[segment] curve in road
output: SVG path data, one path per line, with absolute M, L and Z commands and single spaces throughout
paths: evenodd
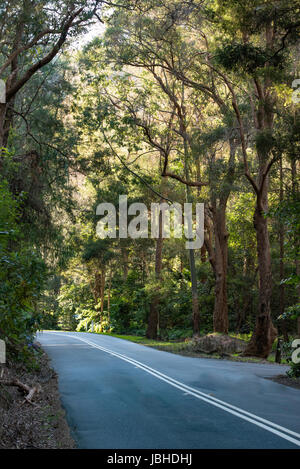
M 58 374 L 62 402 L 67 412 L 67 416 L 75 438 L 80 448 L 246 448 L 300 448 L 300 429 L 299 422 L 300 392 L 261 378 L 265 375 L 279 374 L 276 366 L 184 357 L 163 352 L 109 336 L 84 333 L 44 332 L 38 335 L 38 339 L 49 355 Z M 154 417 L 155 425 L 145 426 L 141 420 L 152 421 Z M 114 361 L 103 361 L 103 354 L 109 355 Z M 230 401 L 219 398 L 227 395 L 231 389 Z M 89 429 L 86 416 L 93 414 Z M 147 393 L 147 403 L 140 396 Z M 215 392 L 202 392 L 204 387 Z M 124 380 L 128 390 L 124 396 Z M 126 379 L 124 369 L 117 360 L 125 365 Z M 143 384 L 141 380 L 142 376 L 137 370 L 144 374 Z M 265 403 L 264 413 L 259 412 Z M 73 406 L 80 399 L 80 406 Z M 157 416 L 158 407 L 163 411 Z M 265 418 L 271 414 L 275 419 Z M 223 378 L 223 387 L 218 386 Z M 78 342 L 84 346 L 78 348 Z M 243 403 L 241 407 L 235 403 Z M 157 380 L 160 384 L 158 391 Z

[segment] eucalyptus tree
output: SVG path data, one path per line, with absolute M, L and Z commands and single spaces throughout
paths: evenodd
M 76 36 L 85 31 L 98 14 L 101 4 L 101 0 L 78 1 L 68 0 L 64 1 L 32 0 L 10 0 L 2 2 L 0 9 L 0 77 L 5 83 L 5 98 L 0 104 L 0 147 L 6 146 L 13 119 L 14 102 L 18 93 L 34 75 L 58 55 L 69 38 Z
M 189 35 L 194 33 L 189 23 L 189 16 L 194 14 L 195 5 L 189 4 L 153 1 L 143 3 L 144 7 L 148 5 L 149 11 L 138 9 L 126 15 L 121 11 L 115 12 L 110 19 L 104 41 L 106 48 L 107 59 L 113 63 L 115 67 L 122 67 L 133 75 L 142 70 L 153 80 L 167 99 L 167 103 L 162 106 L 162 96 L 157 93 L 158 102 L 164 109 L 165 115 L 171 116 L 168 131 L 173 133 L 172 141 L 182 140 L 178 158 L 183 165 L 185 175 L 180 175 L 179 171 L 170 169 L 172 151 L 160 149 L 163 157 L 162 176 L 176 179 L 186 186 L 190 198 L 192 188 L 197 188 L 199 196 L 206 197 L 202 189 L 210 185 L 210 209 L 206 211 L 206 228 L 205 245 L 209 253 L 209 258 L 216 280 L 214 316 L 214 331 L 228 333 L 228 315 L 226 277 L 227 267 L 227 252 L 226 207 L 235 177 L 236 151 L 239 138 L 236 129 L 236 121 L 225 93 L 219 85 L 221 81 L 216 73 L 204 67 L 198 70 L 197 86 L 193 86 L 185 77 L 193 70 L 198 54 L 195 47 L 202 46 L 201 41 L 188 41 Z M 214 114 L 217 122 L 225 121 L 220 125 L 219 137 L 222 133 L 222 125 L 224 133 L 221 139 L 227 140 L 230 155 L 228 159 L 225 141 L 224 149 L 217 156 L 210 159 L 210 163 L 203 157 L 200 163 L 196 142 L 201 134 L 201 127 L 205 119 L 211 119 Z M 135 124 L 142 128 L 151 145 L 159 149 L 159 144 L 153 136 L 153 129 L 136 117 Z M 202 164 L 205 175 L 214 174 L 209 181 L 202 178 L 199 169 Z M 192 167 L 197 170 L 193 181 L 190 177 L 189 173 Z M 220 166 L 220 159 L 224 160 L 223 174 L 216 168 Z M 212 141 L 211 151 L 214 155 L 217 141 Z M 193 288 L 196 308 L 196 288 Z M 193 267 L 193 252 L 190 259 Z M 207 46 L 207 41 L 203 38 L 203 44 Z M 213 236 L 207 235 L 212 230 Z
M 103 319 L 105 289 L 107 278 L 107 273 L 109 269 L 109 264 L 113 258 L 113 251 L 109 247 L 107 240 L 97 239 L 90 238 L 84 248 L 83 259 L 86 263 L 92 277 L 91 285 L 96 304 L 100 304 L 100 326 Z
M 150 58 L 154 65 L 162 59 L 164 68 L 181 80 L 186 86 L 203 91 L 208 97 L 216 99 L 216 87 L 224 87 L 237 121 L 240 141 L 241 158 L 244 166 L 244 173 L 256 196 L 256 207 L 254 217 L 254 227 L 256 231 L 259 278 L 259 302 L 255 330 L 246 353 L 263 357 L 269 354 L 276 332 L 272 323 L 270 305 L 272 286 L 271 261 L 268 221 L 265 215 L 268 209 L 268 195 L 269 173 L 277 158 L 273 151 L 275 139 L 274 130 L 276 126 L 277 84 L 284 80 L 291 82 L 294 76 L 292 65 L 292 55 L 296 50 L 299 27 L 299 2 L 289 2 L 246 0 L 241 2 L 217 0 L 188 2 L 144 2 L 149 6 L 145 19 L 140 14 L 135 35 L 130 35 L 129 20 L 121 35 L 116 34 L 116 42 L 130 61 L 133 56 L 132 65 L 141 66 L 144 60 Z M 168 42 L 170 34 L 179 29 L 183 32 L 185 51 L 194 57 L 190 67 L 183 71 L 173 54 L 174 50 Z M 138 39 L 142 40 L 145 34 L 146 47 L 142 59 L 134 60 L 135 55 L 129 51 L 128 44 L 133 43 L 133 51 L 137 49 Z M 202 81 L 205 70 L 214 75 L 210 81 Z M 155 48 L 149 39 L 153 30 L 157 31 Z M 171 53 L 170 60 L 165 60 L 164 50 L 168 47 Z M 143 26 L 148 21 L 148 34 Z M 156 21 L 156 14 L 161 19 Z M 137 15 L 142 11 L 138 8 Z
M 291 66 L 293 53 L 298 40 L 300 2 L 260 2 L 252 0 L 237 3 L 218 1 L 215 5 L 215 11 L 221 19 L 217 25 L 222 34 L 222 42 L 215 52 L 215 61 L 219 74 L 227 87 L 232 99 L 232 105 L 238 121 L 241 141 L 241 149 L 245 175 L 252 187 L 256 197 L 256 206 L 254 216 L 254 227 L 256 231 L 259 278 L 259 301 L 255 331 L 245 353 L 265 357 L 269 354 L 276 332 L 272 323 L 270 305 L 272 289 L 271 255 L 267 215 L 268 206 L 269 177 L 271 168 L 278 159 L 278 155 L 275 150 L 276 144 L 276 128 L 278 121 L 276 114 L 278 107 L 277 85 L 284 81 L 292 81 L 294 72 Z M 248 98 L 250 105 L 248 115 L 251 120 L 254 135 L 251 144 L 253 151 L 254 167 L 250 164 L 248 146 L 244 128 L 245 114 L 244 105 Z M 211 56 L 208 60 L 210 69 L 215 69 Z M 230 15 L 225 18 L 225 12 Z
M 83 74 L 83 85 L 80 96 L 82 103 L 76 111 L 82 129 L 88 127 L 94 137 L 108 151 L 108 158 L 114 161 L 113 165 L 121 167 L 129 176 L 135 178 L 136 182 L 144 185 L 143 191 L 148 194 L 149 207 L 154 197 L 161 202 L 168 200 L 168 189 L 163 181 L 153 175 L 153 167 L 159 168 L 159 160 L 168 149 L 170 144 L 168 134 L 157 119 L 158 114 L 162 119 L 159 106 L 153 101 L 147 100 L 151 83 L 148 77 L 144 77 L 147 86 L 143 91 L 139 83 L 131 80 L 129 73 L 123 72 L 117 73 L 109 67 L 105 67 L 102 56 L 104 51 L 97 40 L 87 48 L 80 60 L 86 65 L 86 70 Z M 162 260 L 164 240 L 162 234 L 162 215 L 160 212 L 159 219 L 158 236 L 155 243 L 155 274 L 157 287 L 151 296 L 149 310 L 148 325 L 146 335 L 150 338 L 157 338 L 159 326 L 159 285 L 162 281 L 161 274 L 163 265 Z M 155 136 L 153 141 L 149 143 L 147 135 L 152 135 L 155 127 Z M 130 200 L 133 196 L 132 188 L 127 183 L 127 193 L 130 189 Z M 127 257 L 128 250 L 126 246 L 122 253 Z M 120 246 L 124 245 L 125 240 L 121 239 Z M 120 177 L 119 170 L 114 177 Z M 150 97 L 155 90 L 151 90 Z M 145 106 L 145 99 L 149 107 Z M 143 113 L 145 118 L 140 119 Z M 124 274 L 127 278 L 127 270 Z

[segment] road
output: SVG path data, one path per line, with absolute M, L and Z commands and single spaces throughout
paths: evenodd
M 300 449 L 300 391 L 263 378 L 283 373 L 286 367 L 181 356 L 157 350 L 113 337 L 87 333 L 67 332 L 42 332 L 36 337 L 52 360 L 52 365 L 58 374 L 61 398 L 73 436 L 79 448 L 94 449 Z

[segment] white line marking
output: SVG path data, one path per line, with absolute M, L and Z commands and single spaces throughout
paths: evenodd
M 82 341 L 93 347 L 112 355 L 122 360 L 132 364 L 136 367 L 141 369 L 172 386 L 179 389 L 187 394 L 195 397 L 219 408 L 238 417 L 256 425 L 286 440 L 291 442 L 300 447 L 300 434 L 244 410 L 213 397 L 174 379 L 144 364 L 124 355 L 101 346 L 93 342 L 83 338 L 67 334 L 51 331 L 53 332 L 46 332 L 52 334 L 57 334 Z M 285 434 L 286 433 L 295 436 L 297 439 L 291 437 Z
M 70 345 L 71 344 L 61 343 L 53 343 L 45 345 L 45 347 L 62 346 L 70 346 Z M 78 347 L 85 347 L 85 345 L 83 344 L 73 344 L 71 345 L 73 348 L 73 346 Z

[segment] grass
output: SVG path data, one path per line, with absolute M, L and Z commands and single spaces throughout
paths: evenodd
M 226 357 L 216 354 L 206 354 L 193 351 L 190 346 L 190 340 L 186 341 L 168 341 L 147 339 L 146 337 L 140 336 L 109 333 L 102 333 L 102 334 L 126 340 L 143 345 L 172 353 L 188 356 L 204 358 L 225 359 L 223 358 L 234 361 L 258 363 L 275 363 L 275 353 L 272 352 L 266 360 L 255 357 L 242 357 L 237 353 Z M 250 336 L 247 334 L 230 334 L 230 336 L 245 340 L 250 340 Z M 282 358 L 281 364 L 289 364 L 286 360 Z
M 123 335 L 111 333 L 103 333 L 101 334 L 106 335 L 126 340 L 136 343 L 152 347 L 157 347 L 157 346 L 173 348 L 171 347 L 174 346 L 182 345 L 184 342 L 161 341 L 158 340 L 148 339 L 145 337 L 141 336 L 127 335 Z

